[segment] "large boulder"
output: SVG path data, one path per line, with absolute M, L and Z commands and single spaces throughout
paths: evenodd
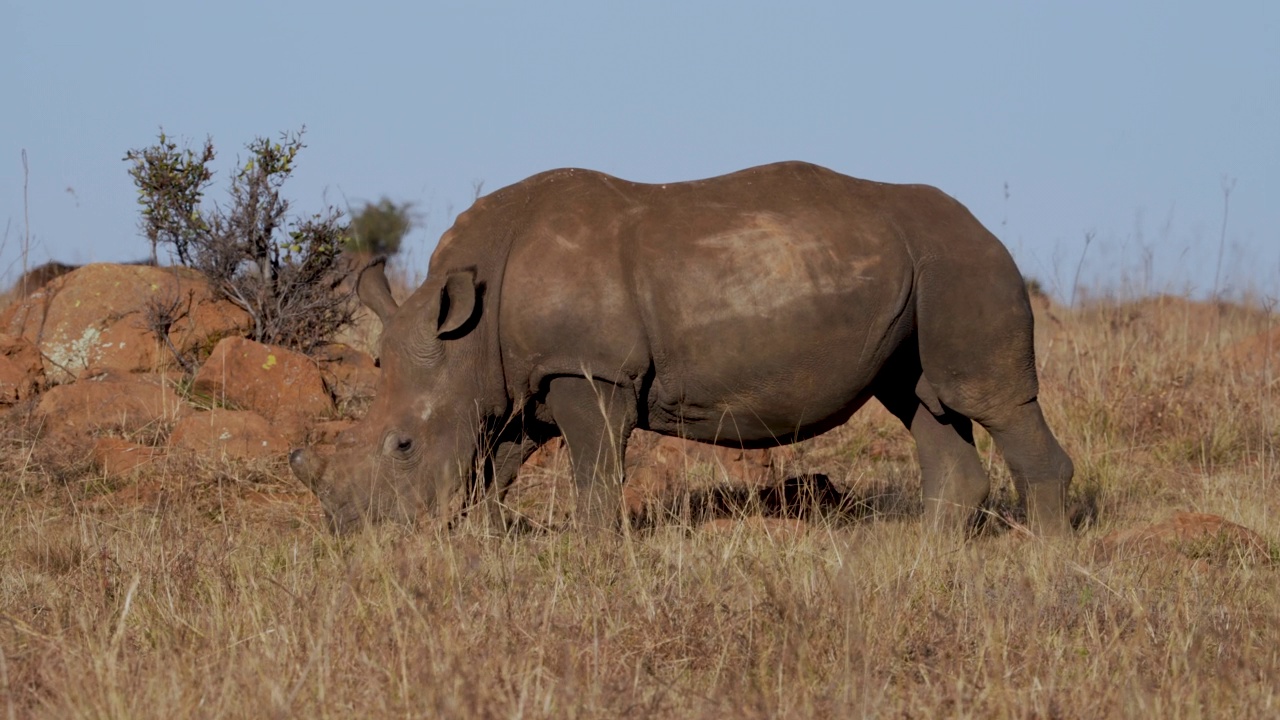
M 39 290 L 12 304 L 0 317 L 0 331 L 24 338 L 37 347 L 43 356 L 43 372 L 55 383 L 66 382 L 97 370 L 114 369 L 129 372 L 146 372 L 178 366 L 169 344 L 186 358 L 198 358 L 207 353 L 217 339 L 246 334 L 251 322 L 247 314 L 229 301 L 214 299 L 206 279 L 188 268 L 106 264 L 90 264 L 55 278 Z M 166 341 L 155 330 L 160 308 L 170 315 Z
M 217 344 L 206 362 L 197 371 L 193 385 L 193 394 L 207 398 L 216 404 L 244 410 L 253 410 L 272 422 L 276 429 L 291 442 L 299 443 L 305 440 L 307 427 L 318 419 L 332 417 L 334 405 L 328 393 L 316 362 L 306 356 L 281 347 L 267 345 L 240 338 L 226 338 Z
M 166 425 L 175 422 L 190 410 L 189 406 L 160 379 L 149 376 L 133 376 L 108 373 L 103 376 L 52 388 L 41 396 L 35 410 L 35 418 L 44 434 L 56 438 L 118 435 L 135 436 L 160 435 Z
M 275 456 L 283 456 L 290 448 L 289 441 L 264 418 L 254 411 L 238 411 L 215 408 L 209 411 L 190 414 L 178 422 L 170 438 L 170 448 L 189 450 L 203 456 L 211 455 L 219 458 L 252 459 Z

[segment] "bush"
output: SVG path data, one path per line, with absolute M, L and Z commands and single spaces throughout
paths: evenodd
M 409 202 L 398 204 L 383 196 L 377 203 L 366 202 L 363 208 L 353 213 L 346 247 L 348 251 L 377 255 L 395 255 L 399 250 L 404 236 L 415 226 L 416 222 L 413 212 L 413 203 Z
M 250 157 L 231 177 L 229 207 L 201 208 L 202 198 L 214 175 L 208 166 L 216 155 L 210 139 L 199 152 L 179 147 L 161 131 L 156 145 L 126 153 L 142 207 L 142 229 L 151 244 L 154 259 L 160 246 L 170 247 L 177 262 L 201 271 L 210 281 L 215 293 L 243 308 L 252 317 L 252 339 L 307 351 L 326 342 L 353 319 L 352 291 L 342 283 L 351 271 L 340 254 L 348 236 L 341 212 L 333 208 L 303 219 L 289 214 L 290 202 L 282 196 L 282 186 L 292 173 L 297 156 L 304 147 L 301 132 L 283 134 L 277 143 L 259 137 L 246 146 Z

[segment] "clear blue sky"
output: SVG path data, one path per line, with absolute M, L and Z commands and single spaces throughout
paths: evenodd
M 1083 281 L 1115 284 L 1125 272 L 1142 286 L 1144 253 L 1151 255 L 1149 288 L 1208 292 L 1213 286 L 1223 212 L 1223 180 L 1233 178 L 1222 285 L 1280 295 L 1280 1 L 1197 3 L 1158 0 L 1059 2 L 545 2 L 171 2 L 77 3 L 0 0 L 0 226 L 8 226 L 0 268 L 13 278 L 24 228 L 22 149 L 28 152 L 31 262 L 121 260 L 146 257 L 124 153 L 152 142 L 158 129 L 197 142 L 211 134 L 220 151 L 218 183 L 247 140 L 307 125 L 307 146 L 290 193 L 300 211 L 379 197 L 417 202 L 427 218 L 406 261 L 422 266 L 451 217 L 469 204 L 475 180 L 491 190 L 547 168 L 579 165 L 646 182 L 699 178 L 775 160 L 802 159 L 873 180 L 933 183 L 961 200 L 1010 246 L 1024 271 L 1066 296 L 1089 231 L 1097 236 L 1084 261 Z

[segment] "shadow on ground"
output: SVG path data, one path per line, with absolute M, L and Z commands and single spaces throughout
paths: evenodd
M 696 489 L 646 504 L 642 511 L 631 516 L 633 528 L 644 529 L 672 521 L 697 525 L 715 520 L 752 516 L 813 521 L 820 518 L 828 522 L 843 523 L 854 522 L 874 517 L 907 516 L 919 513 L 920 503 L 906 487 L 885 487 L 862 492 L 841 489 L 825 474 L 815 473 L 788 478 L 780 484 L 764 486 L 723 485 Z
M 660 498 L 650 498 L 641 509 L 630 511 L 629 520 L 632 531 L 644 532 L 671 525 L 695 527 L 719 521 L 756 517 L 777 520 L 819 522 L 837 527 L 889 519 L 920 520 L 923 508 L 918 484 L 892 480 L 869 487 L 842 489 L 824 473 L 813 473 L 789 477 L 780 484 L 755 486 L 724 484 L 672 493 Z M 984 507 L 974 515 L 969 530 L 970 537 L 997 535 L 1025 526 L 1025 514 L 1010 489 L 995 491 Z M 1098 511 L 1096 493 L 1086 492 L 1073 496 L 1068 510 L 1073 528 L 1079 530 L 1096 522 Z M 537 534 L 554 529 L 518 513 L 508 519 L 508 532 L 516 535 Z

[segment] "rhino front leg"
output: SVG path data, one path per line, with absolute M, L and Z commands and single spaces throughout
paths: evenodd
M 581 377 L 563 376 L 552 379 L 547 395 L 547 405 L 569 448 L 576 489 L 576 522 L 594 530 L 604 529 L 616 530 L 622 515 L 623 464 L 628 437 L 636 424 L 636 399 L 633 393 L 611 383 Z
M 536 449 L 540 445 L 527 438 L 522 437 L 517 439 L 499 441 L 491 454 L 485 459 L 484 466 L 483 486 L 478 489 L 481 494 L 476 503 L 473 512 L 486 523 L 490 530 L 505 532 L 507 528 L 503 510 L 503 501 L 507 492 L 517 476 L 521 466 Z

